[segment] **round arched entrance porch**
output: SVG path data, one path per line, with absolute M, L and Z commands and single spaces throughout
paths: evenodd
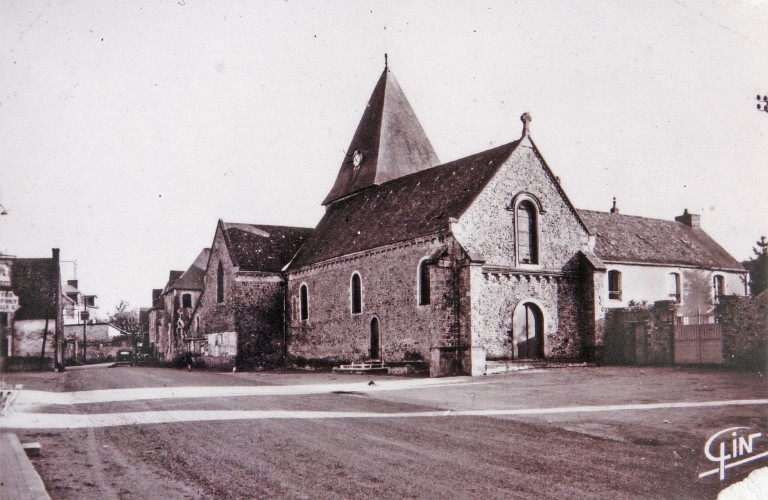
M 513 314 L 511 336 L 512 334 L 513 356 L 516 359 L 543 359 L 546 353 L 545 346 L 545 316 L 543 311 L 541 305 L 531 299 L 520 301 L 516 307 Z

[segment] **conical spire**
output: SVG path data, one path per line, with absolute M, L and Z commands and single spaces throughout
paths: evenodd
M 334 186 L 322 204 L 326 205 L 366 187 L 383 183 L 393 179 L 435 166 L 440 163 L 433 148 L 394 76 L 385 64 L 385 68 L 374 89 L 343 161 Z

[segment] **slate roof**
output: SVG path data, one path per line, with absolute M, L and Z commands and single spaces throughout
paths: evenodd
M 450 217 L 459 217 L 466 209 L 521 141 L 515 141 L 471 156 L 395 179 L 377 186 L 372 186 L 351 196 L 331 204 L 315 230 L 291 263 L 291 270 L 333 258 L 434 233 L 447 228 Z
M 391 71 L 386 66 L 375 87 L 344 158 L 334 185 L 324 201 L 323 206 L 372 185 L 376 185 L 414 172 L 432 167 L 440 163 L 434 150 L 407 99 Z M 355 151 L 362 153 L 362 162 L 356 167 L 353 161 Z
M 53 319 L 57 317 L 56 290 L 59 285 L 53 259 L 47 258 L 14 258 L 12 262 L 12 288 L 15 295 L 19 297 L 20 308 L 16 311 L 14 316 L 15 320 Z
M 705 232 L 699 228 L 692 228 L 680 222 L 586 210 L 578 210 L 581 217 L 596 235 L 595 254 L 604 261 L 636 262 L 641 263 L 692 266 L 703 268 L 738 271 L 744 272 L 743 266 Z
M 163 289 L 163 294 L 167 293 L 171 288 L 174 283 L 184 274 L 184 271 L 172 270 L 169 273 L 169 277 L 168 281 Z
M 238 266 L 241 271 L 280 272 L 291 260 L 301 246 L 314 231 L 309 228 L 231 223 L 219 222 L 223 226 L 226 244 L 229 254 L 234 266 Z
M 205 271 L 210 254 L 210 248 L 205 248 L 197 257 L 191 266 L 170 286 L 170 290 L 178 289 L 189 290 L 203 290 L 204 286 L 204 281 Z

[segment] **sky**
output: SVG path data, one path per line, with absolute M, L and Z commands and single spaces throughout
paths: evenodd
M 384 55 L 443 163 L 520 138 L 522 112 L 532 114 L 531 136 L 577 208 L 608 211 L 615 195 L 622 213 L 670 220 L 686 209 L 702 215 L 702 227 L 740 261 L 750 257 L 755 240 L 768 233 L 768 113 L 756 110 L 756 95 L 768 94 L 768 2 L 756 0 L 422 2 L 306 1 L 221 2 L 189 0 L 111 2 L 0 1 L 0 202 L 8 214 L 0 217 L 0 252 L 23 257 L 49 257 L 53 247 L 61 248 L 63 278 L 78 278 L 81 291 L 98 296 L 99 316 L 107 315 L 123 299 L 135 307 L 150 307 L 152 289 L 164 287 L 170 270 L 186 270 L 203 248 L 211 245 L 217 221 L 314 227 L 371 92 L 384 67 Z

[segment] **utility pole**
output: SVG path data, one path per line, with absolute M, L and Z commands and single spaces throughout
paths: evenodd
M 95 295 L 91 296 L 83 295 L 83 304 L 84 308 L 80 315 L 83 322 L 83 364 L 85 364 L 87 360 L 87 338 L 86 333 L 87 325 L 87 321 L 89 318 L 88 306 L 95 307 Z

